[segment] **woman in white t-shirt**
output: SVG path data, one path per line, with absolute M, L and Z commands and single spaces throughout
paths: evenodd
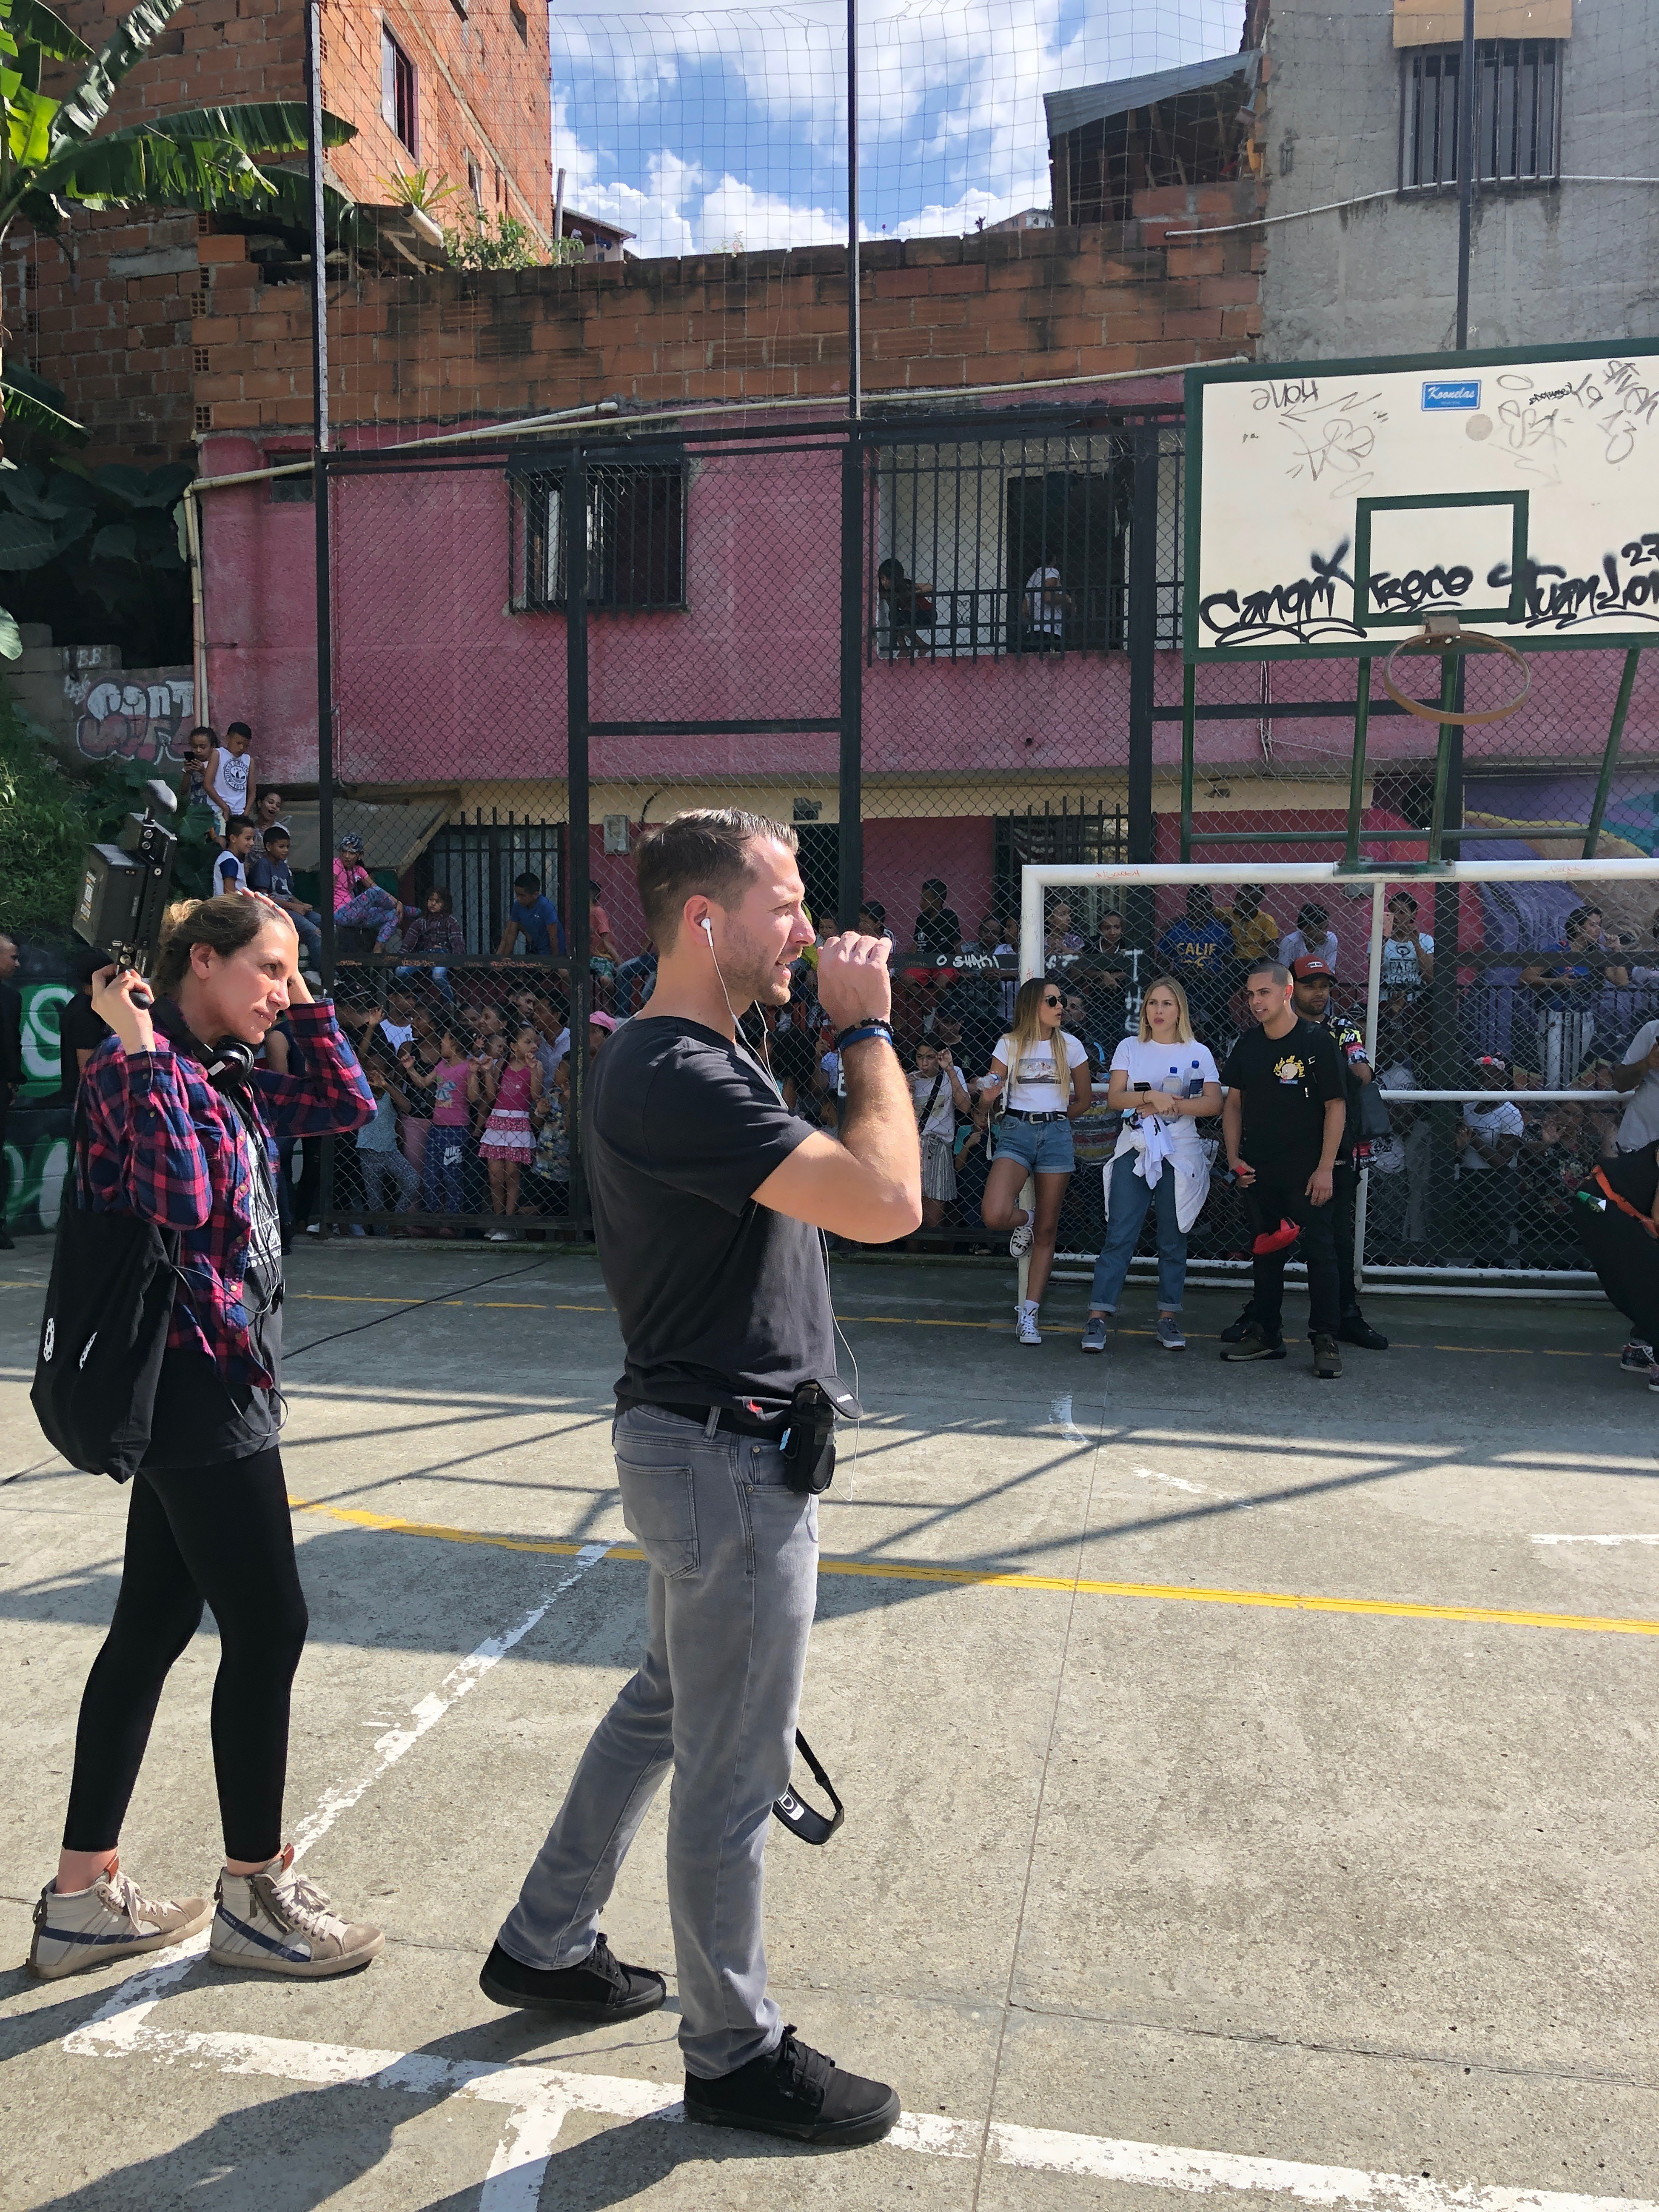
M 1163 976 L 1150 985 L 1141 1006 L 1138 1037 L 1124 1039 L 1113 1053 L 1107 1104 L 1125 1113 L 1125 1121 L 1113 1158 L 1106 1169 L 1107 1232 L 1096 1263 L 1090 1312 L 1080 1346 L 1085 1352 L 1104 1352 L 1107 1336 L 1149 1206 L 1155 1206 L 1158 1254 L 1157 1340 L 1171 1352 L 1186 1348 L 1178 1317 L 1183 1297 L 1188 1232 L 1208 1195 L 1208 1163 L 1195 1123 L 1220 1114 L 1222 1097 L 1217 1065 L 1208 1048 L 1194 1038 L 1187 996 L 1179 981 Z
M 1060 1028 L 1064 1001 L 1059 985 L 1044 977 L 1024 982 L 1017 997 L 1012 1029 L 1000 1040 L 981 1091 L 981 1113 L 1006 1093 L 1004 1109 L 995 1123 L 995 1152 L 981 1206 L 982 1220 L 994 1231 L 1011 1231 L 1009 1251 L 1015 1259 L 1030 1253 L 1026 1297 L 1016 1305 L 1017 1339 L 1023 1346 L 1041 1344 L 1036 1316 L 1052 1265 L 1060 1205 L 1075 1162 L 1070 1121 L 1092 1105 L 1090 1071 L 1085 1046 Z M 1035 1213 L 1019 1205 L 1020 1193 L 1028 1176 L 1036 1180 Z
M 917 1045 L 915 1067 L 909 1081 L 921 1146 L 921 1201 L 924 1226 L 936 1228 L 943 1224 L 946 1204 L 957 1198 L 957 1184 L 954 1164 L 955 1133 L 958 1114 L 965 1119 L 972 1111 L 972 1102 L 949 1049 L 937 1047 L 925 1039 Z

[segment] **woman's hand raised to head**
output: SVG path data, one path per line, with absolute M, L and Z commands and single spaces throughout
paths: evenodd
M 94 978 L 91 1000 L 94 1009 L 118 1037 L 126 1054 L 153 1051 L 155 1037 L 149 1011 L 154 995 L 146 980 L 135 969 L 111 967 L 98 970 Z

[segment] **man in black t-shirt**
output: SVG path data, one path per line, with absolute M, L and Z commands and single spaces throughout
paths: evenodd
M 1310 1322 L 1316 1375 L 1329 1379 L 1342 1372 L 1336 1340 L 1340 1316 L 1332 1207 L 1334 1165 L 1346 1129 L 1346 1095 L 1343 1066 L 1329 1032 L 1297 1015 L 1289 970 L 1277 963 L 1261 962 L 1249 969 L 1245 983 L 1250 1012 L 1258 1025 L 1238 1038 L 1220 1073 L 1224 1087 L 1223 1126 L 1228 1163 L 1245 1192 L 1258 1229 L 1253 1249 L 1253 1319 L 1238 1342 L 1223 1348 L 1223 1359 L 1242 1361 L 1285 1357 L 1281 1329 L 1285 1254 L 1297 1233 L 1309 1274 Z
M 111 964 L 107 955 L 96 950 L 78 954 L 73 965 L 79 988 L 75 996 L 64 1002 L 58 1010 L 60 1085 L 55 1104 L 73 1109 L 86 1064 L 111 1032 L 108 1024 L 95 1012 L 91 1001 L 92 979 L 96 973 Z
M 1586 1252 L 1608 1298 L 1628 1320 L 1632 1332 L 1620 1361 L 1628 1370 L 1642 1372 L 1644 1353 L 1650 1390 L 1659 1391 L 1659 1364 L 1654 1364 L 1659 1342 L 1659 1144 L 1650 1143 L 1601 1160 L 1580 1182 L 1570 1211 Z
M 492 2000 L 572 2021 L 615 2025 L 662 2004 L 663 1978 L 612 1960 L 597 1923 L 655 1790 L 673 1769 L 666 1851 L 688 2118 L 839 2146 L 878 2140 L 898 2118 L 898 2099 L 886 2086 L 848 2074 L 798 2040 L 766 1992 L 760 1868 L 772 1809 L 788 1786 L 817 1571 L 816 1504 L 792 1483 L 782 1450 L 796 1391 L 836 1377 L 834 1326 L 821 1231 L 878 1244 L 912 1232 L 921 1222 L 920 1148 L 908 1084 L 892 1046 L 887 941 L 848 933 L 821 946 L 816 983 L 846 1078 L 838 1139 L 787 1108 L 771 1070 L 739 1040 L 738 1022 L 750 1006 L 787 1003 L 793 960 L 811 939 L 792 830 L 732 811 L 686 813 L 641 839 L 636 859 L 641 908 L 661 958 L 649 1007 L 616 1031 L 592 1073 L 582 1142 L 599 1258 L 626 1343 L 613 1435 L 623 1516 L 650 1565 L 645 1659 L 588 1743 L 560 1812 L 480 1977 Z

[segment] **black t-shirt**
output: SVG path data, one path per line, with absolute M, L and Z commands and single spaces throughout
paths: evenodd
M 793 1026 L 773 1032 L 767 1042 L 771 1067 L 780 1084 L 792 1080 L 796 1085 L 798 1097 L 810 1095 L 817 1071 L 817 1051 L 813 1036 L 804 1028 Z
M 812 1131 L 814 1123 L 788 1111 L 761 1066 L 741 1048 L 699 1024 L 646 1012 L 620 1027 L 595 1065 L 588 1092 L 586 1170 L 602 1273 L 620 1317 L 627 1352 L 617 1395 L 624 1401 L 758 1406 L 766 1413 L 782 1412 L 799 1382 L 836 1375 L 834 1330 L 822 1244 L 817 1230 L 755 1204 L 751 1194 Z
M 1619 1153 L 1613 1158 L 1596 1162 L 1610 1187 L 1642 1212 L 1651 1215 L 1659 1182 L 1659 1144 L 1650 1143 L 1632 1151 Z
M 1275 1040 L 1258 1025 L 1238 1037 L 1221 1071 L 1222 1085 L 1242 1092 L 1243 1119 L 1240 1155 L 1255 1170 L 1304 1178 L 1317 1166 L 1323 1147 L 1324 1106 L 1328 1100 L 1346 1100 L 1344 1064 L 1328 1030 L 1298 1017 L 1292 1030 Z
M 276 1443 L 280 1430 L 280 1393 L 276 1388 L 228 1381 L 214 1360 L 195 1347 L 173 1346 L 164 1352 L 144 1467 L 160 1471 L 221 1464 L 255 1455 Z M 279 1382 L 282 1360 L 283 1268 L 278 1212 L 263 1128 L 252 1109 L 239 1097 L 234 1101 L 246 1133 L 252 1170 L 250 1194 L 250 1242 L 243 1282 L 243 1301 L 252 1346 L 262 1365 Z
M 934 911 L 918 915 L 915 926 L 914 944 L 918 951 L 929 955 L 957 955 L 961 951 L 963 942 L 961 924 L 955 912 L 946 906 Z
M 56 1104 L 74 1106 L 81 1078 L 76 1049 L 93 1052 L 113 1032 L 94 1009 L 89 996 L 79 991 L 60 1007 L 59 1015 L 60 1061 L 60 1088 Z

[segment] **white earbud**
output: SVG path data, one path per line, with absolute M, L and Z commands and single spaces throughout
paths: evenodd
M 700 926 L 709 943 L 712 951 L 713 946 L 712 925 L 708 918 L 705 916 L 701 920 Z

